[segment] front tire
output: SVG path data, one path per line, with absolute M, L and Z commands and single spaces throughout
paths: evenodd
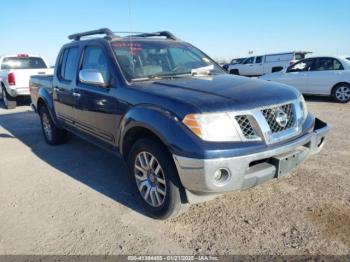
M 46 143 L 50 145 L 56 145 L 63 144 L 67 139 L 67 131 L 62 129 L 58 128 L 53 121 L 46 106 L 41 106 L 39 109 L 39 113 L 41 121 L 42 130 Z
M 350 101 L 350 85 L 343 83 L 345 84 L 340 84 L 334 87 L 333 90 L 332 94 L 334 99 L 338 102 L 341 103 L 346 103 Z
M 130 177 L 134 182 L 138 197 L 143 205 L 148 216 L 158 219 L 165 219 L 179 215 L 184 206 L 181 202 L 181 194 L 183 189 L 177 173 L 176 168 L 170 153 L 162 144 L 155 140 L 147 138 L 137 140 L 130 151 L 128 164 Z
M 4 105 L 6 109 L 15 109 L 17 105 L 16 99 L 12 97 L 7 93 L 5 88 L 3 86 L 2 89 L 2 97 Z

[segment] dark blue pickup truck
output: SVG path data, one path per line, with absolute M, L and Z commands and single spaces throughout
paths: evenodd
M 121 36 L 107 29 L 101 29 L 68 36 L 73 41 L 63 46 L 58 56 L 54 76 L 32 76 L 30 85 L 32 104 L 35 111 L 39 113 L 45 140 L 49 145 L 57 145 L 66 141 L 67 130 L 124 158 L 141 200 L 151 217 L 164 219 L 178 214 L 186 204 L 207 200 L 225 192 L 250 188 L 265 181 L 288 174 L 307 157 L 320 151 L 329 128 L 325 123 L 308 113 L 304 99 L 296 89 L 285 85 L 226 74 L 213 60 L 192 45 L 182 41 L 167 31 L 152 33 L 133 34 Z M 103 36 L 91 38 L 94 34 Z

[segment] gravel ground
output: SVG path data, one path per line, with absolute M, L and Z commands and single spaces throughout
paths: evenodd
M 26 104 L 9 111 L 0 108 L 0 254 L 350 254 L 350 104 L 337 104 L 325 98 L 308 98 L 307 103 L 310 111 L 330 124 L 332 129 L 323 151 L 302 164 L 296 172 L 279 180 L 274 180 L 249 190 L 222 196 L 213 201 L 191 206 L 187 213 L 169 221 L 156 221 L 145 217 L 135 198 L 126 174 L 126 169 L 121 160 L 73 136 L 69 143 L 55 148 L 46 145 L 43 140 L 38 118 Z

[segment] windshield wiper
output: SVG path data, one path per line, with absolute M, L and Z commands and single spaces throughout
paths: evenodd
M 166 79 L 179 78 L 183 77 L 188 76 L 191 74 L 189 73 L 184 73 L 186 74 L 167 75 L 151 75 L 138 78 L 135 78 L 131 80 L 135 82 L 142 81 L 157 80 Z

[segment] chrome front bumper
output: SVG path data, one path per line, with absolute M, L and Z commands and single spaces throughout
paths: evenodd
M 325 137 L 329 130 L 329 126 L 316 118 L 315 126 L 313 131 L 280 146 L 276 148 L 255 153 L 246 152 L 246 154 L 229 158 L 201 159 L 196 159 L 173 155 L 179 176 L 182 183 L 186 190 L 188 196 L 196 196 L 211 195 L 230 191 L 246 189 L 257 185 L 271 179 L 280 177 L 289 173 L 294 170 L 297 166 L 311 155 L 319 152 L 323 148 Z M 219 169 L 223 169 L 228 171 L 228 175 L 224 181 L 218 181 L 214 178 L 214 174 Z M 189 200 L 189 202 L 198 202 L 194 201 Z

